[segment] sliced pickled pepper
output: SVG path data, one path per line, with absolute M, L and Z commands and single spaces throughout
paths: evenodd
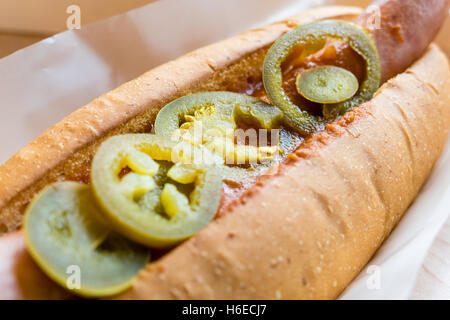
M 171 141 L 164 137 L 151 134 L 128 134 L 110 138 L 101 145 L 93 160 L 91 178 L 93 191 L 103 209 L 104 217 L 116 231 L 140 243 L 153 247 L 165 247 L 170 246 L 191 236 L 206 226 L 214 217 L 218 208 L 222 189 L 221 175 L 215 170 L 213 164 L 220 164 L 224 161 L 205 149 L 197 148 L 187 143 Z M 127 172 L 123 176 L 124 168 Z
M 224 179 L 231 180 L 240 180 L 252 175 L 256 175 L 278 156 L 284 152 L 277 145 L 259 146 L 256 140 L 254 144 L 237 144 L 235 140 L 239 122 L 244 122 L 250 127 L 270 130 L 278 127 L 282 120 L 282 113 L 278 108 L 271 106 L 256 98 L 241 94 L 229 92 L 203 92 L 182 97 L 170 103 L 160 110 L 155 122 L 155 134 L 169 136 L 174 140 L 181 139 L 198 146 L 203 146 L 223 158 L 227 166 L 223 166 L 221 170 Z M 235 165 L 247 165 L 244 169 Z M 255 129 L 253 136 L 257 139 L 257 133 Z
M 149 259 L 149 252 L 147 248 L 132 242 L 113 232 L 101 223 L 101 215 L 88 185 L 72 182 L 59 182 L 45 188 L 41 193 L 37 195 L 27 209 L 24 222 L 25 240 L 28 250 L 33 258 L 47 275 L 63 287 L 85 297 L 98 297 L 114 295 L 128 288 L 139 271 L 144 268 Z
M 331 66 L 319 66 L 308 70 L 307 70 L 299 74 L 296 79 L 296 86 L 298 91 L 302 96 L 311 101 L 324 104 L 339 103 L 347 100 L 355 95 L 359 87 L 358 80 L 354 74 L 347 70 L 339 67 Z
M 366 77 L 360 85 L 356 94 L 346 101 L 323 105 L 323 115 L 327 120 L 349 111 L 353 108 L 370 99 L 379 87 L 381 72 L 380 62 L 375 45 L 369 34 L 360 27 L 349 22 L 334 20 L 326 20 L 300 26 L 288 32 L 274 43 L 266 55 L 263 68 L 263 83 L 271 102 L 283 111 L 286 122 L 294 129 L 303 134 L 308 134 L 319 128 L 323 119 L 309 113 L 293 103 L 282 88 L 283 78 L 281 65 L 298 46 L 303 48 L 302 52 L 310 54 L 324 45 L 328 39 L 342 41 L 349 43 L 350 47 L 366 61 Z

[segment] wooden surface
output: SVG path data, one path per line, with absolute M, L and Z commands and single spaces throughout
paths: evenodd
M 77 5 L 80 9 L 82 25 L 103 19 L 147 4 L 155 0 L 0 0 L 0 30 L 4 31 L 6 30 L 23 34 L 41 34 L 50 35 L 66 30 L 66 22 L 71 13 L 66 13 L 68 6 Z
M 66 30 L 66 20 L 71 15 L 66 12 L 67 7 L 71 5 L 79 5 L 81 13 L 81 25 L 83 25 L 125 12 L 130 10 L 147 4 L 155 0 L 76 0 L 0 0 L 0 58 L 4 57 L 16 51 L 32 44 L 52 35 Z
M 450 299 L 450 219 L 449 219 L 435 240 L 422 267 L 410 299 Z M 39 29 L 26 31 L 26 28 L 19 31 L 18 25 L 20 25 L 19 21 L 14 22 L 8 30 L 16 30 L 13 32 L 0 32 L 0 58 L 43 39 L 51 33 L 55 33 L 64 29 L 64 23 L 66 15 L 64 11 L 60 18 L 52 20 L 50 24 Z M 90 1 L 89 9 L 84 11 L 83 23 L 91 22 L 103 18 L 126 11 L 145 4 L 153 0 L 145 0 L 123 1 L 109 0 L 108 6 L 103 10 L 100 4 L 96 1 Z M 448 19 L 446 24 L 437 39 L 438 43 L 450 57 L 450 19 Z M 31 5 L 31 0 L 5 0 L 0 3 L 0 15 L 7 16 L 8 4 L 10 13 L 16 12 L 17 4 L 29 2 Z M 81 8 L 87 9 L 88 1 L 57 1 L 49 0 L 59 4 L 52 10 L 60 11 L 67 6 L 65 2 L 72 4 L 81 3 Z M 344 4 L 364 6 L 371 2 L 369 0 L 337 0 L 336 2 L 340 4 Z M 33 25 L 33 21 L 27 25 Z M 46 20 L 45 16 L 40 19 Z M 30 13 L 26 11 L 25 16 Z M 14 7 L 11 6 L 15 3 Z
M 22 35 L 12 34 L 0 33 L 0 58 L 8 55 L 18 50 L 28 46 L 43 39 L 43 36 L 33 35 Z

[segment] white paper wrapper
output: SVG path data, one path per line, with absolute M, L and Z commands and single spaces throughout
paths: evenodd
M 310 7 L 331 2 L 327 0 L 220 0 L 161 0 L 144 7 L 85 27 L 77 31 L 68 31 L 52 37 L 0 60 L 0 94 L 2 101 L 0 112 L 0 162 L 4 162 L 17 151 L 63 117 L 106 92 L 158 65 L 200 47 L 239 33 L 243 31 L 285 18 Z M 367 285 L 369 274 L 364 270 L 345 292 L 342 299 L 400 299 L 407 298 L 428 249 L 447 216 L 450 203 L 450 142 L 446 153 L 434 170 L 433 174 L 411 208 L 370 264 L 378 266 L 380 285 L 379 289 L 373 278 L 369 279 L 371 285 Z
M 428 180 L 415 200 L 391 235 L 384 243 L 372 260 L 341 296 L 342 299 L 405 299 L 409 297 L 419 270 L 434 239 L 449 216 L 450 200 L 450 139 L 448 139 L 446 147 Z

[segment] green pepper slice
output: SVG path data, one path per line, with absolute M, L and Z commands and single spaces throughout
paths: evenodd
M 262 146 L 240 144 L 236 143 L 236 131 L 239 123 L 243 122 L 249 127 L 269 130 L 275 128 L 281 123 L 283 115 L 280 109 L 267 104 L 256 98 L 241 94 L 221 91 L 217 92 L 205 92 L 188 95 L 175 100 L 163 107 L 157 116 L 155 123 L 155 134 L 169 136 L 174 140 L 184 140 L 198 146 L 204 146 L 209 150 L 219 155 L 224 159 L 227 166 L 222 166 L 221 171 L 225 180 L 239 181 L 244 178 L 255 175 L 265 168 L 283 152 L 279 147 L 266 145 Z M 247 168 L 235 166 L 247 164 Z M 255 140 L 257 140 L 257 134 L 255 129 L 254 134 Z
M 323 104 L 338 103 L 348 100 L 355 95 L 359 87 L 358 80 L 354 74 L 347 70 L 336 66 L 319 66 L 307 70 L 299 74 L 296 79 L 296 86 L 298 93 L 307 99 L 314 102 Z
M 381 75 L 380 61 L 375 45 L 370 36 L 360 27 L 351 23 L 335 20 L 326 20 L 300 26 L 288 32 L 273 44 L 266 55 L 263 68 L 263 84 L 272 103 L 283 110 L 287 123 L 302 134 L 308 134 L 320 127 L 321 119 L 302 110 L 291 101 L 282 88 L 283 79 L 281 65 L 299 44 L 303 47 L 305 52 L 310 53 L 312 49 L 317 49 L 324 45 L 327 39 L 333 39 L 348 42 L 352 49 L 364 58 L 366 65 L 366 77 L 361 84 L 357 93 L 351 99 L 341 103 L 324 105 L 323 111 L 325 118 L 331 118 L 349 111 L 354 107 L 372 98 L 379 86 Z
M 91 175 L 92 189 L 103 209 L 106 219 L 116 231 L 140 243 L 153 247 L 168 247 L 193 235 L 207 225 L 215 215 L 219 204 L 222 188 L 221 176 L 212 168 L 218 158 L 205 150 L 201 150 L 185 143 L 170 141 L 164 137 L 151 134 L 127 134 L 110 138 L 101 145 L 93 160 Z
M 97 297 L 114 295 L 130 287 L 138 271 L 145 267 L 149 259 L 149 253 L 147 248 L 136 244 L 112 232 L 101 223 L 100 214 L 89 186 L 74 182 L 59 182 L 45 188 L 40 194 L 36 196 L 27 209 L 24 222 L 25 240 L 28 251 L 37 263 L 47 275 L 63 287 L 70 290 L 76 294 L 87 297 Z

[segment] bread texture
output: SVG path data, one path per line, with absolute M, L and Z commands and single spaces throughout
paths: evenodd
M 450 123 L 450 73 L 447 57 L 433 44 L 421 59 L 405 72 L 392 79 L 380 88 L 373 99 L 350 112 L 302 145 L 288 163 L 281 164 L 278 176 L 263 178 L 254 189 L 231 208 L 229 213 L 213 222 L 197 235 L 140 273 L 133 288 L 118 298 L 137 299 L 325 299 L 336 298 L 365 265 L 390 233 L 415 197 L 429 174 L 445 143 Z
M 280 165 L 274 175 L 261 177 L 252 188 L 226 208 L 226 212 L 196 235 L 141 271 L 132 288 L 114 298 L 129 299 L 335 299 L 367 263 L 398 222 L 426 180 L 441 152 L 450 126 L 450 71 L 447 58 L 436 45 L 431 45 L 425 54 L 406 71 L 385 83 L 371 100 L 356 108 L 308 139 Z M 149 132 L 158 110 L 169 101 L 184 94 L 207 90 L 234 90 L 251 77 L 260 77 L 264 55 L 271 43 L 292 27 L 319 19 L 354 19 L 361 10 L 351 7 L 325 7 L 300 14 L 288 20 L 246 33 L 194 52 L 153 70 L 92 102 L 53 127 L 0 167 L 0 225 L 5 233 L 20 227 L 23 209 L 36 192 L 47 184 L 57 180 L 88 181 L 90 160 L 100 143 L 110 135 L 132 132 Z M 19 263 L 7 263 L 5 274 L 13 277 L 0 276 L 0 284 L 6 281 L 13 298 L 31 297 L 35 298 L 64 297 L 64 291 L 60 288 L 33 286 L 32 293 L 20 288 L 24 275 L 14 265 L 25 267 Z M 7 235 L 0 244 L 0 256 L 4 249 L 9 257 L 19 257 L 32 271 L 38 267 L 27 256 L 20 233 Z
M 269 46 L 285 32 L 301 24 L 323 19 L 353 19 L 362 11 L 358 8 L 337 6 L 314 9 L 262 28 L 253 30 L 195 51 L 152 70 L 93 101 L 67 117 L 49 129 L 0 166 L 0 234 L 16 230 L 21 226 L 24 209 L 36 193 L 51 182 L 68 180 L 88 182 L 91 161 L 99 145 L 108 137 L 116 134 L 150 132 L 157 113 L 168 102 L 186 94 L 202 91 L 225 90 L 233 91 L 241 84 L 247 83 L 248 79 L 261 77 L 263 59 Z

